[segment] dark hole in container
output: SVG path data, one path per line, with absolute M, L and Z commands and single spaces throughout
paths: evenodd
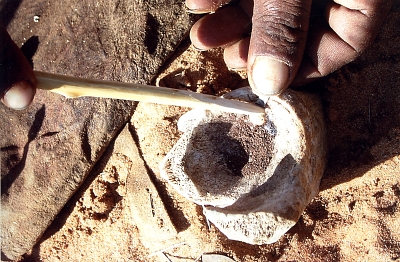
M 216 117 L 209 122 L 203 123 L 194 128 L 183 161 L 185 172 L 196 184 L 202 184 L 204 187 L 211 183 L 219 183 L 221 186 L 221 190 L 227 189 L 237 183 L 237 181 L 248 176 L 256 175 L 265 171 L 270 161 L 273 148 L 273 136 L 266 126 L 256 126 L 249 121 L 247 116 L 232 114 L 224 114 Z

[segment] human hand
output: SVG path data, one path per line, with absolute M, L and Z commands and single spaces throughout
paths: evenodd
M 0 97 L 2 102 L 7 106 L 14 109 L 25 109 L 32 101 L 36 91 L 36 78 L 30 65 L 21 51 L 11 38 L 4 27 L 0 24 Z
M 392 5 L 392 0 L 337 0 L 331 1 L 293 0 L 241 0 L 236 4 L 222 7 L 231 0 L 186 0 L 186 4 L 189 10 L 194 13 L 213 13 L 202 18 L 193 26 L 190 35 L 193 45 L 200 50 L 205 50 L 217 47 L 224 47 L 224 59 L 228 67 L 234 69 L 247 68 L 250 84 L 256 94 L 263 95 L 275 95 L 280 93 L 290 85 L 300 85 L 319 77 L 325 76 L 357 58 L 372 42 L 377 34 Z

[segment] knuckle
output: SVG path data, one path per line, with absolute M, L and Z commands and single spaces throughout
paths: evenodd
M 265 43 L 276 48 L 279 53 L 284 53 L 288 55 L 296 53 L 299 43 L 304 43 L 306 40 L 308 26 L 304 25 L 295 15 L 290 13 L 279 11 L 273 11 L 258 17 L 254 23 L 259 23 L 258 26 L 259 29 L 257 37 L 262 39 L 260 40 Z
M 258 9 L 255 15 L 260 15 L 255 19 L 270 21 L 276 21 L 288 27 L 293 28 L 298 28 L 300 29 L 303 25 L 305 19 L 309 14 L 310 11 L 300 2 L 292 0 L 290 4 L 283 1 L 267 1 L 259 6 L 254 7 Z
M 280 4 L 274 3 L 266 3 L 261 6 L 262 10 L 258 10 L 253 17 L 253 25 L 262 29 L 261 33 L 275 41 L 277 40 L 288 44 L 297 42 L 302 40 L 308 29 L 308 20 L 305 16 L 310 13 L 305 10 L 301 10 L 304 8 L 298 3 L 293 5 L 285 6 L 281 3 Z

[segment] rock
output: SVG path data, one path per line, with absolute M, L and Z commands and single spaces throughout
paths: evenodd
M 39 91 L 31 107 L 24 111 L 12 111 L 0 105 L 0 130 L 3 135 L 0 139 L 2 191 L 1 233 L 2 259 L 16 259 L 27 251 L 34 245 L 57 214 L 82 183 L 111 140 L 130 118 L 137 103 L 106 99 L 82 98 L 69 100 L 54 94 Z M 6 16 L 2 19 L 14 41 L 19 45 L 25 43 L 23 49 L 26 55 L 31 56 L 35 70 L 57 73 L 74 76 L 129 82 L 149 83 L 158 71 L 158 69 L 171 54 L 190 28 L 192 22 L 181 1 L 149 1 L 133 2 L 124 0 L 116 2 L 71 0 L 51 2 L 41 0 L 33 2 L 23 2 L 18 5 L 4 5 Z
M 58 1 L 50 3 L 44 0 L 25 3 L 21 3 L 18 10 L 7 10 L 7 14 L 14 19 L 6 26 L 16 44 L 20 45 L 27 42 L 31 45 L 25 47 L 26 52 L 34 54 L 33 61 L 35 70 L 90 78 L 130 82 L 136 82 L 147 84 L 158 73 L 159 68 L 172 53 L 178 44 L 187 34 L 195 19 L 186 12 L 184 2 L 176 0 L 171 1 L 165 0 L 133 1 L 123 0 L 116 2 L 88 0 L 84 2 L 77 0 Z M 40 16 L 40 22 L 34 22 L 33 16 Z M 35 37 L 36 41 L 28 41 Z
M 84 99 L 68 100 L 51 93 L 39 92 L 33 105 L 27 111 L 17 111 L 8 109 L 3 106 L 0 107 L 0 128 L 3 135 L 0 141 L 0 146 L 2 155 L 1 172 L 1 224 L 2 256 L 13 260 L 28 251 L 36 242 L 67 201 L 79 187 L 110 141 L 130 117 L 133 111 L 134 107 L 132 102 L 88 98 Z
M 275 242 L 296 223 L 306 206 L 319 191 L 319 185 L 326 163 L 326 151 L 325 130 L 318 98 L 313 96 L 288 90 L 279 97 L 270 97 L 266 102 L 266 121 L 263 126 L 255 126 L 247 116 L 199 110 L 193 110 L 180 118 L 178 128 L 184 133 L 173 149 L 169 152 L 161 164 L 161 174 L 178 192 L 190 200 L 204 207 L 203 211 L 208 220 L 215 224 L 228 238 L 252 244 L 266 244 Z M 250 91 L 247 89 L 236 91 L 231 96 L 237 96 Z
M 142 239 L 142 243 L 149 242 L 153 243 L 172 239 L 177 235 L 177 231 L 172 222 L 160 196 L 156 188 L 150 178 L 143 160 L 129 131 L 127 125 L 116 140 L 114 145 L 113 154 L 121 154 L 127 157 L 129 160 L 130 169 L 126 184 L 126 200 L 130 210 L 130 217 L 133 223 L 137 226 Z

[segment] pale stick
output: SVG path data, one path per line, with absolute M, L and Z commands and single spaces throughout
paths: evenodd
M 48 90 L 62 95 L 69 98 L 75 98 L 85 96 L 120 99 L 145 102 L 194 108 L 201 108 L 211 110 L 215 110 L 234 113 L 252 115 L 257 114 L 262 116 L 266 113 L 263 108 L 250 103 L 226 99 L 209 95 L 202 94 L 189 91 L 147 85 L 88 79 L 67 76 L 35 71 L 39 89 Z

